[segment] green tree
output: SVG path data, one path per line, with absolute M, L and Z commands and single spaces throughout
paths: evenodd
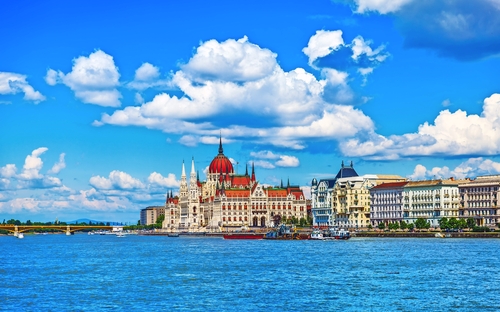
M 385 223 L 381 222 L 382 223 L 379 223 L 377 227 L 381 230 L 384 230 L 386 226 L 385 227 Z
M 394 223 L 390 223 L 388 226 L 389 229 L 391 230 L 395 230 L 399 229 L 399 224 L 396 222 L 392 222 Z
M 307 221 L 306 219 L 302 217 L 301 219 L 300 217 L 299 224 L 302 228 L 303 227 L 306 225 Z
M 415 225 L 412 223 L 408 223 L 406 227 L 407 227 L 408 230 L 412 231 L 414 229 Z
M 457 224 L 459 229 L 463 229 L 467 227 L 467 223 L 465 219 L 462 218 L 458 220 Z
M 442 230 L 449 228 L 448 219 L 445 217 L 442 218 L 438 221 L 439 225 L 439 226 L 441 229 Z
M 418 229 L 428 229 L 430 227 L 430 223 L 425 220 L 427 219 L 421 218 L 417 218 L 417 220 L 415 222 L 415 227 Z
M 467 227 L 467 228 L 471 229 L 474 228 L 475 224 L 476 226 L 474 219 L 470 217 L 466 219 Z
M 158 216 L 155 223 L 157 224 L 161 224 L 165 219 L 165 215 L 163 214 L 162 214 Z
M 450 229 L 458 229 L 458 220 L 455 218 L 450 218 L 448 222 L 448 225 Z
M 369 224 L 368 227 L 369 230 L 372 230 L 373 228 L 372 224 Z
M 29 220 L 27 220 L 26 223 L 26 225 L 30 226 L 31 224 L 32 226 L 32 222 Z
M 404 230 L 408 228 L 408 225 L 405 221 L 401 220 L 400 223 L 400 229 Z
M 137 222 L 137 225 L 140 226 L 141 224 L 140 218 Z

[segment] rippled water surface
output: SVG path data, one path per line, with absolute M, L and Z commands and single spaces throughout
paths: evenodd
M 26 235 L 23 240 L 0 235 L 0 246 L 3 258 L 0 263 L 0 311 L 86 311 L 109 310 L 115 311 L 170 310 L 201 311 L 463 311 L 499 311 L 500 305 L 500 239 L 472 239 L 354 238 L 348 241 L 321 242 L 312 241 L 225 240 L 218 238 L 188 237 L 173 238 L 129 235 L 125 238 L 105 235 Z

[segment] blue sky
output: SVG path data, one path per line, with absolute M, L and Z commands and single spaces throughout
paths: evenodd
M 186 1 L 124 1 L 118 5 L 102 1 L 20 1 L 0 3 L 0 219 L 65 220 L 83 218 L 136 223 L 141 207 L 163 204 L 166 191 L 177 193 L 183 159 L 189 172 L 192 156 L 203 180 L 207 166 L 217 153 L 219 136 L 222 132 L 224 151 L 242 174 L 246 164 L 254 163 L 259 182 L 276 186 L 281 180 L 302 186 L 307 194 L 311 179 L 335 176 L 342 161 L 353 162 L 358 174 L 397 174 L 414 180 L 455 176 L 459 178 L 500 173 L 500 0 L 464 1 L 371 0 L 319 1 Z

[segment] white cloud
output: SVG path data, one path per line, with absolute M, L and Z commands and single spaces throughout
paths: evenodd
M 65 160 L 65 153 L 61 153 L 59 159 L 59 161 L 53 165 L 53 166 L 49 172 L 49 173 L 53 173 L 56 174 L 60 172 L 60 171 L 66 167 Z
M 73 64 L 72 71 L 66 74 L 60 71 L 56 72 L 53 68 L 48 70 L 45 79 L 49 85 L 54 85 L 58 83 L 62 83 L 70 88 L 74 91 L 76 97 L 85 103 L 94 104 L 102 106 L 118 107 L 122 104 L 120 102 L 121 94 L 116 88 L 119 84 L 119 79 L 120 75 L 112 57 L 101 50 L 97 50 L 87 57 L 81 56 L 73 60 Z
M 171 85 L 177 87 L 183 96 L 175 96 L 164 92 L 157 95 L 150 101 L 137 106 L 130 106 L 110 114 L 104 113 L 100 120 L 94 121 L 93 125 L 98 126 L 108 124 L 127 126 L 132 125 L 161 130 L 167 133 L 181 134 L 180 143 L 189 146 L 195 146 L 200 143 L 207 144 L 214 144 L 221 128 L 224 138 L 230 140 L 242 140 L 296 149 L 305 149 L 304 140 L 309 139 L 329 140 L 355 136 L 360 133 L 373 130 L 373 121 L 360 110 L 350 106 L 343 106 L 329 103 L 324 98 L 326 87 L 341 86 L 339 92 L 345 98 L 352 97 L 352 92 L 346 83 L 348 74 L 334 69 L 326 69 L 321 73 L 325 79 L 318 79 L 310 73 L 301 68 L 285 72 L 276 62 L 276 55 L 269 51 L 249 42 L 244 38 L 239 40 L 230 39 L 223 42 L 212 40 L 202 43 L 196 53 L 183 68 L 172 75 Z M 233 116 L 241 116 L 243 111 L 248 118 L 243 119 L 239 118 L 236 126 Z M 263 121 L 264 126 L 255 126 L 256 118 Z
M 180 183 L 177 179 L 176 181 L 176 177 L 175 175 L 171 173 L 166 177 L 164 177 L 160 174 L 156 172 L 152 172 L 148 178 L 148 182 L 151 184 L 156 184 L 160 186 L 167 187 L 179 187 Z
M 136 71 L 134 80 L 139 81 L 150 81 L 158 78 L 160 74 L 159 71 L 158 67 L 146 62 L 141 65 Z
M 309 59 L 309 65 L 313 66 L 313 63 L 319 58 L 327 56 L 340 47 L 344 45 L 344 43 L 341 30 L 329 31 L 322 30 L 318 30 L 309 40 L 307 47 L 303 48 L 303 53 L 307 55 Z
M 18 176 L 22 179 L 29 180 L 35 179 L 39 179 L 43 177 L 39 172 L 43 166 L 43 162 L 39 156 L 44 153 L 49 149 L 45 147 L 41 147 L 34 150 L 31 154 L 26 157 L 22 173 Z
M 270 151 L 261 151 L 257 152 L 251 152 L 250 155 L 252 157 L 264 159 L 278 159 L 280 156 Z
M 268 76 L 277 68 L 276 55 L 267 49 L 263 49 L 256 45 L 249 42 L 246 36 L 238 40 L 229 39 L 221 43 L 215 40 L 210 40 L 200 45 L 197 49 L 196 53 L 186 65 L 182 66 L 182 70 L 196 81 L 214 80 L 237 82 L 245 82 L 258 80 Z
M 16 174 L 17 169 L 15 165 L 16 164 L 8 164 L 3 167 L 0 168 L 0 176 L 6 178 L 10 178 L 15 176 Z
M 468 114 L 460 109 L 453 113 L 448 110 L 441 111 L 432 124 L 426 122 L 418 127 L 418 132 L 386 137 L 371 132 L 367 139 L 354 138 L 343 141 L 339 146 L 344 155 L 351 156 L 365 157 L 377 159 L 397 159 L 401 157 L 414 156 L 449 155 L 495 155 L 500 153 L 500 94 L 494 94 L 484 100 L 482 115 Z
M 258 167 L 266 169 L 274 169 L 275 167 L 276 166 L 267 161 L 263 160 L 256 160 L 258 161 L 254 161 L 253 163 L 255 167 Z
M 300 163 L 297 157 L 293 156 L 292 156 L 282 155 L 284 156 L 280 156 L 280 161 L 279 159 L 276 163 L 277 166 L 284 167 L 298 167 Z
M 414 0 L 354 0 L 357 7 L 356 12 L 359 13 L 365 13 L 371 11 L 376 11 L 382 14 L 386 14 L 395 12 L 401 9 L 404 5 L 409 3 Z
M 424 166 L 420 164 L 416 165 L 413 174 L 407 176 L 412 180 L 437 179 L 446 179 L 452 177 L 460 179 L 469 178 L 474 178 L 480 175 L 500 174 L 500 163 L 480 157 L 475 158 L 471 158 L 458 165 L 455 169 L 451 170 L 447 166 L 439 167 L 434 167 L 429 170 Z
M 15 73 L 7 72 L 0 72 L 0 94 L 16 94 L 20 92 L 24 93 L 24 100 L 32 101 L 36 104 L 47 99 L 40 92 L 35 90 L 26 80 L 27 76 Z
M 135 74 L 134 81 L 127 84 L 127 87 L 137 90 L 145 90 L 149 88 L 166 88 L 170 87 L 171 83 L 169 80 L 159 79 L 160 75 L 159 68 L 151 64 L 146 62 L 144 63 L 136 70 Z M 144 101 L 139 102 L 142 104 Z
M 351 57 L 352 57 L 355 62 L 359 61 L 360 57 L 364 55 L 372 62 L 376 62 L 380 63 L 384 61 L 390 55 L 386 52 L 384 52 L 385 46 L 381 45 L 374 50 L 370 47 L 371 41 L 365 41 L 362 36 L 358 36 L 352 41 L 351 48 L 353 53 Z
M 297 167 L 300 163 L 297 157 L 293 156 L 276 154 L 270 151 L 261 151 L 257 152 L 251 152 L 249 156 L 259 159 L 267 159 L 265 160 L 259 160 L 255 161 L 255 165 L 262 168 L 271 169 L 275 168 L 276 166 L 281 167 Z M 275 160 L 274 164 L 267 160 Z
M 89 181 L 90 185 L 97 189 L 101 189 L 105 190 L 116 189 L 126 190 L 143 188 L 145 187 L 143 183 L 137 179 L 134 178 L 127 173 L 115 170 L 110 173 L 108 178 L 97 176 L 92 176 Z

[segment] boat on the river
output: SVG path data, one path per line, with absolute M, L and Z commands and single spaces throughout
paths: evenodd
M 20 233 L 16 236 L 20 239 L 23 239 L 24 238 L 24 234 L 22 233 Z
M 323 234 L 320 229 L 315 229 L 311 232 L 310 239 L 313 240 L 323 240 L 324 238 Z
M 330 237 L 332 237 L 337 240 L 348 240 L 350 237 L 350 233 L 348 230 L 342 229 L 333 229 L 335 230 L 330 230 Z
M 179 233 L 170 233 L 166 236 L 171 237 L 179 237 Z

